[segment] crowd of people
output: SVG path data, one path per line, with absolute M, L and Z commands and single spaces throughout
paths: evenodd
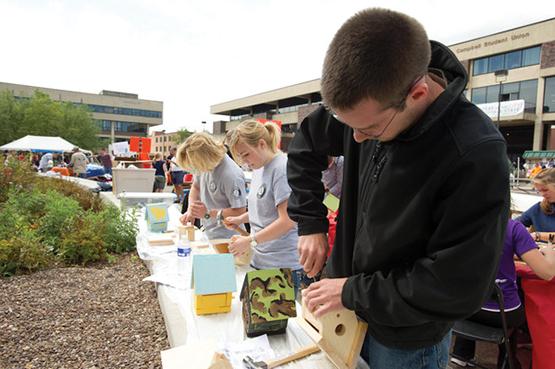
M 82 178 L 87 178 L 87 165 L 94 162 L 95 158 L 103 168 L 103 174 L 112 174 L 112 168 L 113 162 L 112 157 L 104 147 L 95 155 L 90 155 L 81 150 L 77 147 L 74 147 L 71 153 L 43 152 L 39 153 L 22 151 L 12 152 L 7 151 L 3 153 L 3 162 L 6 167 L 10 160 L 17 160 L 22 161 L 29 160 L 33 169 L 41 173 L 53 173 L 54 168 L 67 168 L 71 170 L 71 175 Z

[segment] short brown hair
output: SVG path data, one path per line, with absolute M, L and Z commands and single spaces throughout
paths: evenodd
M 331 108 L 349 109 L 364 99 L 371 98 L 389 107 L 404 108 L 404 99 L 410 87 L 415 80 L 426 73 L 431 57 L 431 48 L 426 32 L 421 24 L 412 17 L 391 10 L 376 8 L 371 8 L 359 12 L 346 21 L 336 33 L 327 51 L 322 71 L 321 89 L 324 102 Z
M 224 158 L 227 152 L 223 144 L 219 142 L 212 136 L 203 132 L 193 133 L 179 148 L 176 155 L 177 163 L 179 166 L 187 170 L 199 173 L 212 171 Z

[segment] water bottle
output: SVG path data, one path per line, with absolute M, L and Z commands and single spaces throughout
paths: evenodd
M 184 277 L 186 285 L 187 288 L 190 284 L 191 272 L 192 265 L 191 260 L 192 259 L 191 252 L 191 248 L 190 241 L 185 237 L 181 237 L 178 242 L 177 251 L 177 273 L 179 277 Z

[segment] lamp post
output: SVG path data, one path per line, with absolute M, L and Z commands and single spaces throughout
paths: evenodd
M 502 83 L 507 80 L 508 73 L 508 69 L 501 69 L 494 72 L 496 81 L 497 82 L 499 83 L 498 100 L 497 122 L 497 128 L 500 129 L 500 108 L 501 110 Z

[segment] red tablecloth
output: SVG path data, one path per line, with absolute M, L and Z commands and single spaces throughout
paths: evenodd
M 527 265 L 517 264 L 516 267 L 518 275 L 522 278 L 522 286 L 525 296 L 525 309 L 528 325 L 532 339 L 533 349 L 532 357 L 533 359 L 533 369 L 555 369 L 555 278 L 549 282 L 538 278 Z

